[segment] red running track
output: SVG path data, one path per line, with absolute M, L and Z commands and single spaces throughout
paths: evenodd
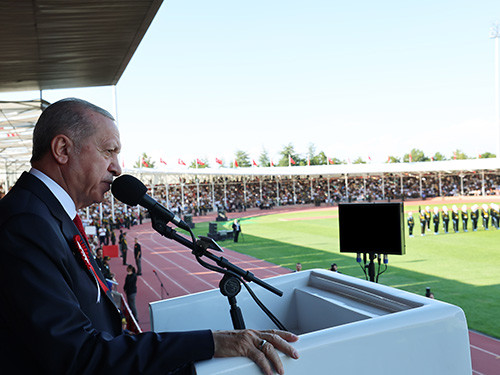
M 164 238 L 154 231 L 148 222 L 126 231 L 129 244 L 128 262 L 134 265 L 133 250 L 134 237 L 138 237 L 143 249 L 142 266 L 142 276 L 138 276 L 138 291 L 136 301 L 140 325 L 143 331 L 150 330 L 149 303 L 161 299 L 160 282 L 153 272 L 155 269 L 170 298 L 217 288 L 221 275 L 207 270 L 198 264 L 191 251 L 174 241 Z M 470 331 L 471 355 L 472 359 L 473 375 L 500 375 L 500 341 L 491 337 L 476 332 Z M 251 271 L 258 277 L 263 279 L 292 272 L 291 270 L 245 255 L 226 249 L 223 256 L 241 268 Z M 121 258 L 114 258 L 110 263 L 112 271 L 119 283 L 118 289 L 122 294 L 126 273 Z M 271 213 L 267 211 L 260 211 L 254 212 L 248 212 L 245 216 Z M 244 216 L 240 213 L 229 216 Z

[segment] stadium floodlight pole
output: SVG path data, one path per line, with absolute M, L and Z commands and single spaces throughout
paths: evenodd
M 498 129 L 497 144 L 497 158 L 500 158 L 500 86 L 499 63 L 499 49 L 500 27 L 500 23 L 495 23 L 497 24 L 493 25 L 490 31 L 490 38 L 495 39 L 495 103 L 497 122 Z

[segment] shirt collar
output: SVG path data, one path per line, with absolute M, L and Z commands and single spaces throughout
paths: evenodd
M 77 213 L 75 204 L 69 195 L 64 189 L 48 176 L 42 172 L 32 167 L 29 172 L 29 173 L 41 180 L 54 195 L 61 204 L 68 215 L 73 221 Z

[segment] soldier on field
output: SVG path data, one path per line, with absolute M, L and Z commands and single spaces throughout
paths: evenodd
M 426 224 L 427 223 L 426 218 L 425 211 L 419 210 L 419 215 L 421 227 L 421 236 L 425 236 L 425 232 Z
M 434 235 L 437 235 L 439 231 L 439 227 L 440 219 L 439 211 L 438 207 L 434 207 L 433 212 L 433 217 L 434 231 Z
M 408 212 L 408 216 L 407 221 L 409 232 L 409 237 L 414 237 L 413 234 L 414 223 L 414 219 L 412 213 L 413 212 Z
M 482 205 L 481 213 L 483 225 L 483 227 L 485 230 L 489 230 L 488 226 L 489 222 L 489 217 L 488 206 L 485 204 Z
M 462 206 L 461 217 L 463 226 L 463 230 L 464 232 L 468 232 L 468 210 L 466 205 L 464 205 Z
M 448 234 L 448 227 L 450 218 L 447 206 L 443 206 L 442 209 L 442 214 L 443 228 L 446 234 L 447 232 Z
M 431 211 L 429 206 L 426 206 L 425 211 L 425 215 L 427 230 L 430 231 L 431 212 Z
M 496 204 L 495 203 L 491 203 L 490 206 L 490 213 L 492 224 L 496 229 L 499 229 L 499 221 L 500 217 L 499 206 Z
M 474 232 L 477 231 L 478 220 L 479 218 L 478 205 L 476 204 L 471 207 L 471 209 L 470 216 L 472 224 L 472 228 Z
M 456 234 L 459 230 L 459 216 L 458 209 L 456 205 L 453 205 L 452 207 L 452 211 L 451 215 L 453 226 L 454 231 Z

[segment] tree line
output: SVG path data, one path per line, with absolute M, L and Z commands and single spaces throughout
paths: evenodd
M 227 161 L 216 159 L 216 165 L 230 168 L 259 166 L 259 167 L 282 166 L 332 165 L 335 164 L 365 164 L 371 161 L 369 156 L 365 159 L 358 157 L 352 161 L 329 156 L 323 151 L 317 152 L 316 148 L 314 144 L 309 145 L 308 150 L 305 154 L 301 154 L 295 150 L 294 145 L 290 143 L 282 148 L 279 152 L 278 160 L 273 160 L 266 149 L 263 149 L 257 160 L 251 158 L 249 154 L 241 149 L 236 151 L 233 160 Z M 421 149 L 413 148 L 409 153 L 399 156 L 389 155 L 385 163 L 402 163 L 436 161 L 473 159 L 480 158 L 496 158 L 495 154 L 489 152 L 485 152 L 479 155 L 469 156 L 459 149 L 455 150 L 451 155 L 447 156 L 439 152 L 434 153 L 434 155 L 426 155 Z M 144 152 L 134 164 L 133 168 L 155 168 L 156 162 Z M 179 158 L 179 164 L 186 165 L 192 168 L 208 168 L 212 164 L 206 159 L 195 159 L 186 163 Z M 166 164 L 161 158 L 160 163 Z

